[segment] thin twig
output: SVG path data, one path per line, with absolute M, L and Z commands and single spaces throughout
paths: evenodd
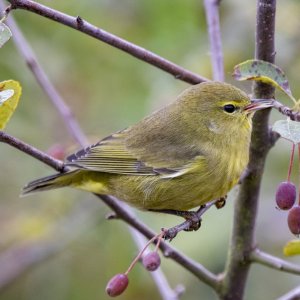
M 297 265 L 286 261 L 277 257 L 271 255 L 260 250 L 256 248 L 251 252 L 250 257 L 251 262 L 255 262 L 266 266 L 277 270 L 289 273 L 300 275 L 300 265 Z
M 8 0 L 11 4 L 13 9 L 23 9 L 37 14 L 82 32 L 123 51 L 166 72 L 173 75 L 177 79 L 184 81 L 191 84 L 196 84 L 201 82 L 210 81 L 208 79 L 185 69 L 163 58 L 152 52 L 125 40 L 93 25 L 84 20 L 80 17 L 73 17 L 33 1 L 27 0 Z
M 283 105 L 283 104 L 279 102 L 274 100 L 273 103 L 273 107 L 279 111 L 281 113 L 286 116 L 290 118 L 291 120 L 300 122 L 300 113 L 292 110 L 292 109 L 288 107 Z
M 74 140 L 78 143 L 83 147 L 88 146 L 88 141 L 81 129 L 72 112 L 61 96 L 53 85 L 44 71 L 41 67 L 38 61 L 34 52 L 24 37 L 21 31 L 11 15 L 9 15 L 6 22 L 11 30 L 13 35 L 13 39 L 19 52 L 24 59 L 34 76 L 37 81 L 52 103 L 59 112 L 69 131 Z M 4 6 L 3 1 L 0 1 L 0 6 L 1 10 L 4 10 Z
M 224 81 L 224 69 L 223 56 L 222 47 L 221 34 L 219 16 L 219 1 L 215 0 L 205 0 L 204 3 L 205 10 L 209 36 L 211 53 L 211 58 L 213 73 L 213 79 L 217 81 Z
M 300 286 L 299 286 L 295 288 L 290 291 L 286 294 L 277 299 L 278 300 L 299 300 L 300 298 Z
M 53 168 L 59 172 L 61 172 L 65 171 L 64 163 L 63 162 L 56 159 L 26 143 L 2 131 L 0 131 L 0 142 L 3 142 L 23 152 L 28 154 L 33 157 L 42 162 Z

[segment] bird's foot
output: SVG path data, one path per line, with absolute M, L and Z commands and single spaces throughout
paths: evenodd
M 171 240 L 176 237 L 177 234 L 181 231 L 197 231 L 201 226 L 201 217 L 210 207 L 214 205 L 218 208 L 220 208 L 224 206 L 226 201 L 226 197 L 222 197 L 222 198 L 212 201 L 201 206 L 199 208 L 197 211 L 184 211 L 167 209 L 157 210 L 151 210 L 149 211 L 164 213 L 179 216 L 184 218 L 185 220 L 184 222 L 168 229 L 162 229 L 164 232 L 164 239 L 172 241 Z

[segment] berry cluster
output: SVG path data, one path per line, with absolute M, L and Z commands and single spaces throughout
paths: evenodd
M 279 209 L 286 210 L 290 210 L 288 214 L 288 226 L 291 232 L 296 235 L 300 235 L 300 195 L 299 197 L 299 201 L 298 205 L 294 206 L 296 199 L 296 187 L 290 180 L 291 173 L 294 157 L 295 148 L 295 144 L 293 144 L 291 154 L 289 167 L 287 181 L 281 182 L 277 188 L 276 195 L 276 203 Z M 300 158 L 300 145 L 298 145 L 299 155 Z
M 159 245 L 164 236 L 164 230 L 163 232 L 155 236 L 151 239 L 135 258 L 130 265 L 125 273 L 120 273 L 111 278 L 106 287 L 106 291 L 109 296 L 115 297 L 123 293 L 126 289 L 129 283 L 128 276 L 129 273 L 137 262 L 141 259 L 143 265 L 148 271 L 152 272 L 158 269 L 160 265 L 161 261 L 158 252 Z M 157 240 L 156 246 L 154 251 L 150 251 L 150 252 L 143 256 L 143 254 L 149 245 L 155 241 Z

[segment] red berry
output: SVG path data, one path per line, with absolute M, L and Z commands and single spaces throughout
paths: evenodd
M 290 230 L 293 234 L 298 235 L 300 234 L 300 205 L 296 206 L 289 211 L 288 218 L 288 225 Z
M 278 208 L 283 209 L 281 210 L 286 210 L 290 209 L 294 205 L 296 198 L 296 188 L 294 184 L 290 182 L 281 182 L 277 188 L 276 195 L 276 201 Z
M 109 296 L 111 297 L 115 297 L 123 293 L 127 287 L 129 282 L 128 280 L 128 276 L 125 274 L 118 274 L 111 278 L 106 287 L 106 291 Z
M 151 251 L 153 252 L 150 252 L 146 255 L 143 258 L 142 262 L 144 266 L 147 270 L 152 272 L 153 271 L 157 270 L 157 269 L 160 265 L 161 261 L 159 256 L 157 252 L 155 251 Z

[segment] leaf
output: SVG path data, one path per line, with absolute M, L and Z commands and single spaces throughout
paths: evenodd
M 20 96 L 21 96 L 21 87 L 19 83 L 19 82 L 12 80 L 8 80 L 6 81 L 0 82 L 0 130 L 3 130 L 10 118 L 14 112 L 18 104 Z
M 289 241 L 284 247 L 283 250 L 284 255 L 287 256 L 299 255 L 300 253 L 300 240 L 295 240 L 297 239 Z
M 237 80 L 241 81 L 246 80 L 254 80 L 269 84 L 279 89 L 289 96 L 292 101 L 296 103 L 296 101 L 292 94 L 287 78 L 283 71 L 277 66 L 271 63 L 265 61 L 259 60 L 248 60 L 244 62 L 235 66 L 234 68 L 233 77 Z
M 8 26 L 1 22 L 0 25 L 0 48 L 10 39 L 12 35 L 11 31 Z
M 300 143 L 300 122 L 293 121 L 288 118 L 287 120 L 279 120 L 274 123 L 272 130 L 278 133 L 281 137 L 286 139 L 296 144 Z

